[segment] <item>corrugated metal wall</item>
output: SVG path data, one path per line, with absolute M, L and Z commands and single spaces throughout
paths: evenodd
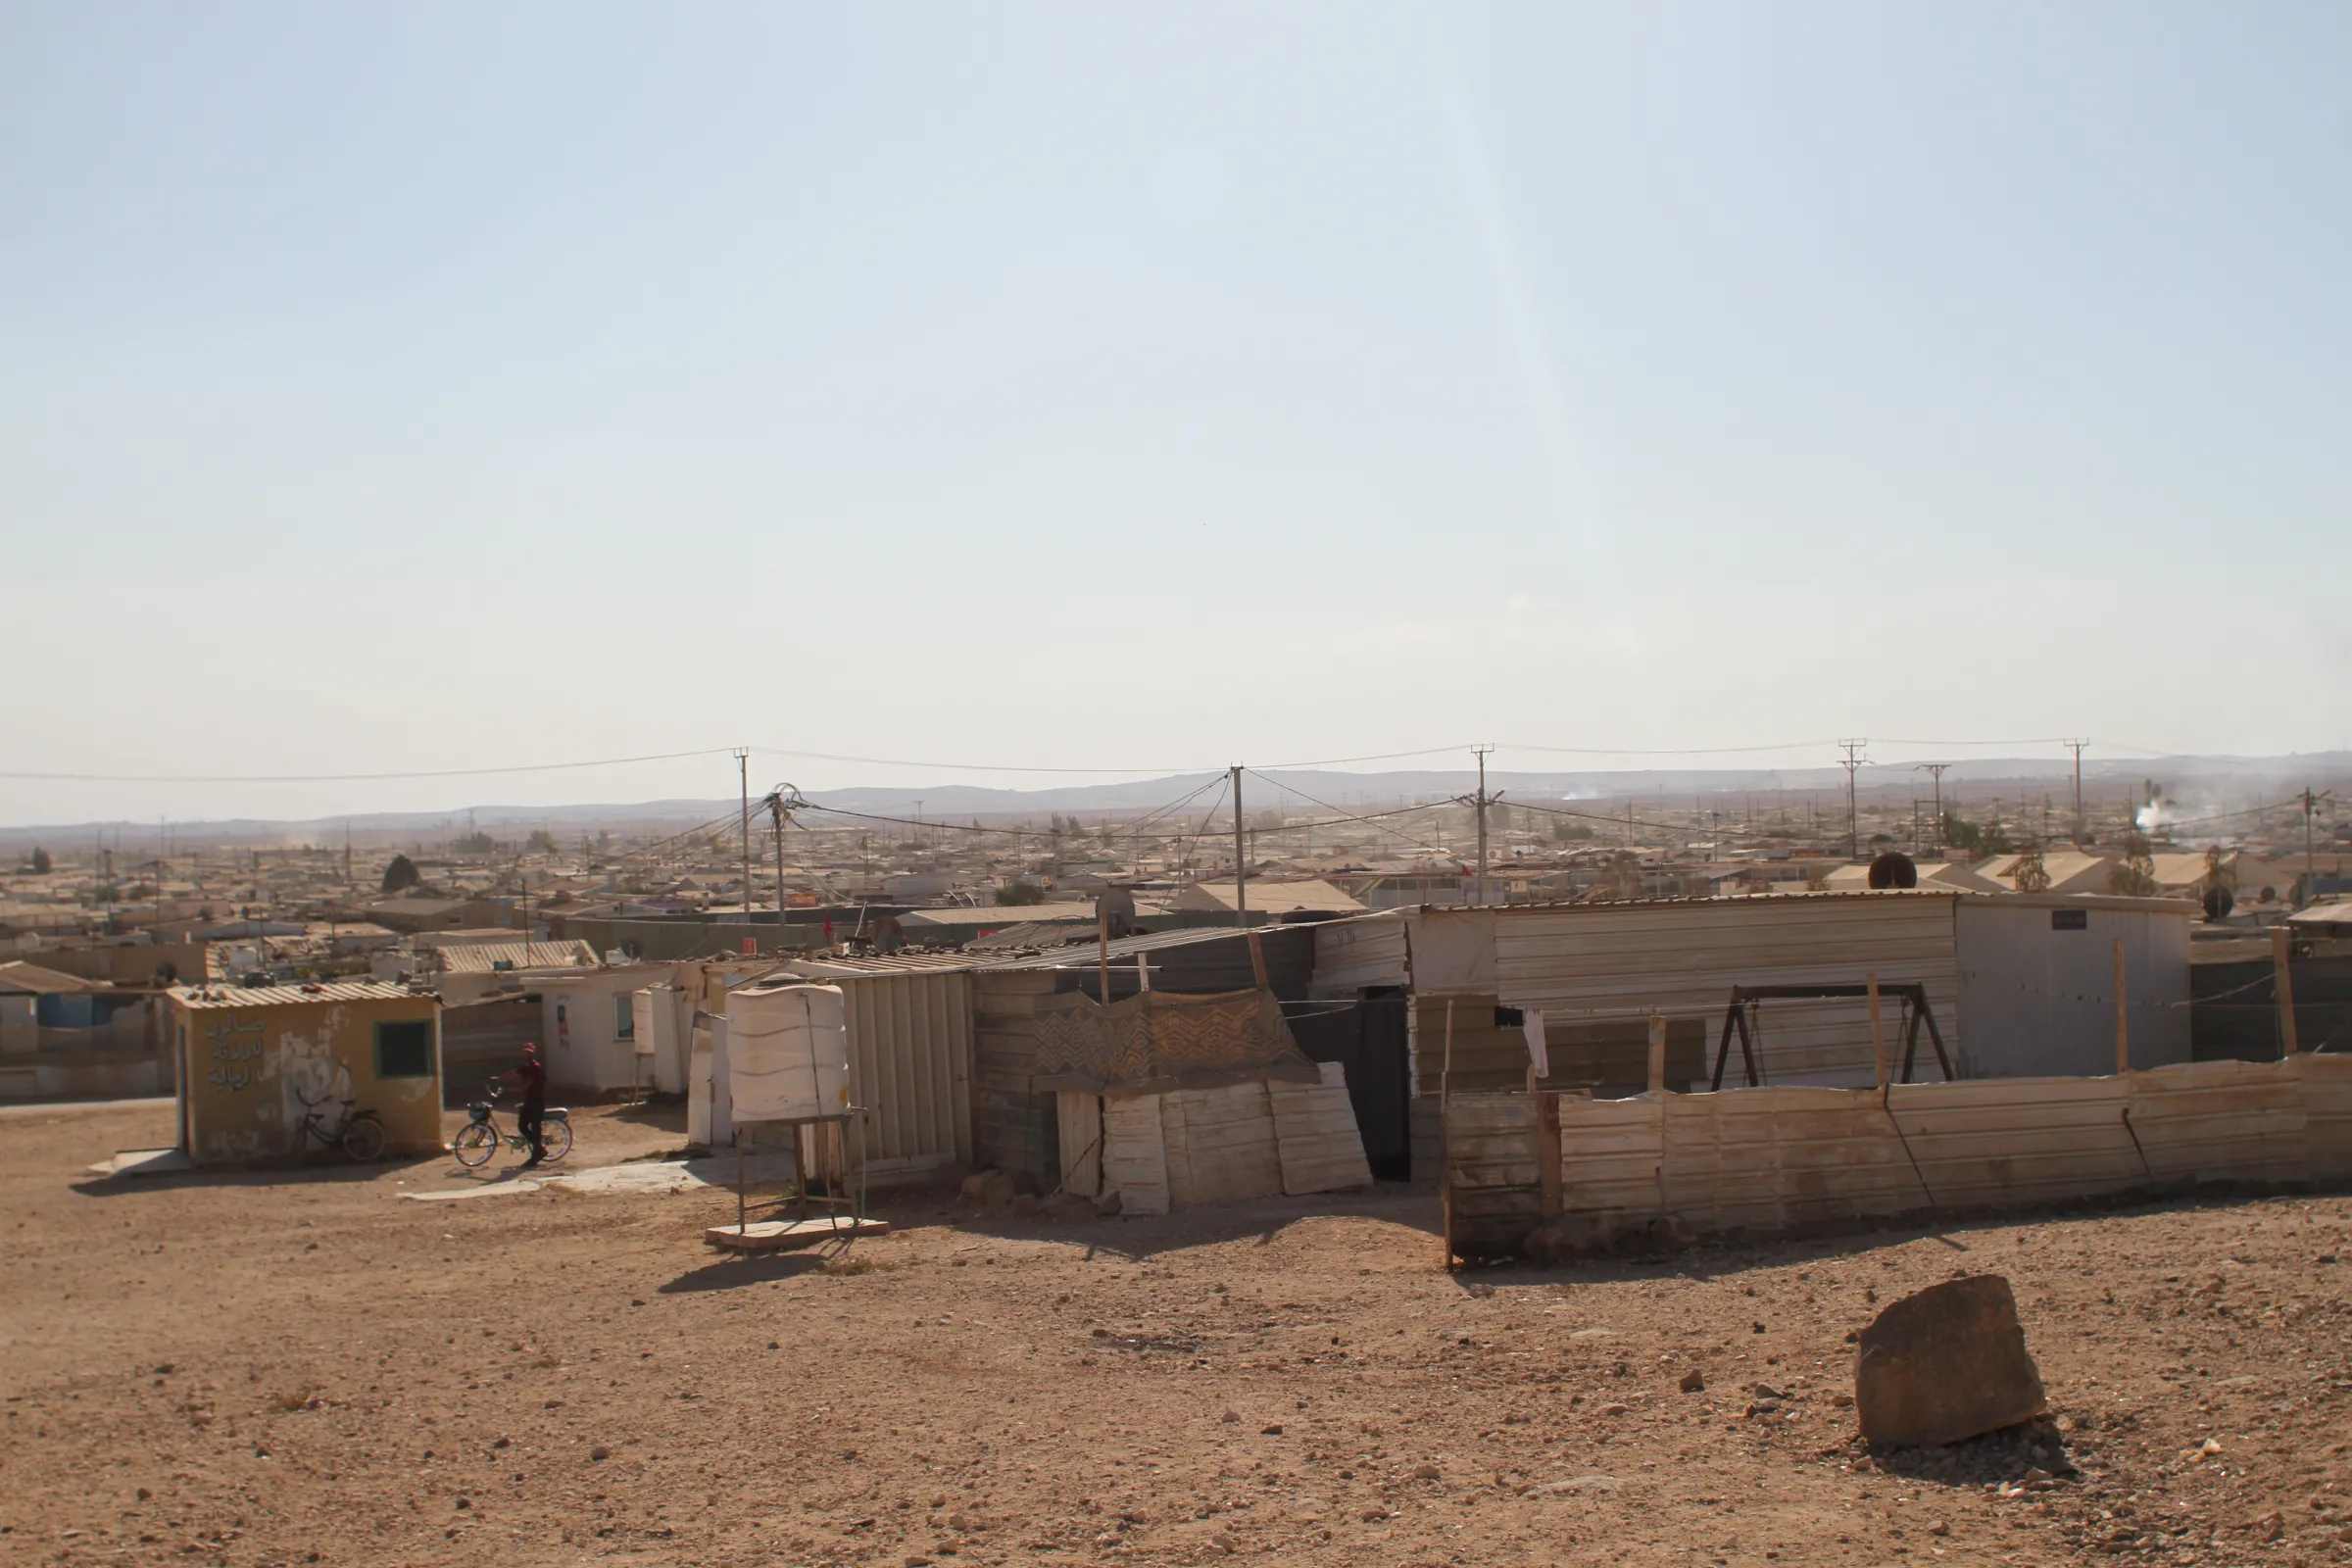
M 970 976 L 960 972 L 916 972 L 834 980 L 843 989 L 851 1051 L 853 1101 L 869 1111 L 862 1121 L 868 1179 L 909 1176 L 971 1160 L 973 1023 Z
M 1503 1005 L 1541 1008 L 1557 1022 L 1663 1013 L 1707 1021 L 1710 1060 L 1733 986 L 1815 982 L 1858 983 L 1874 970 L 1882 984 L 1923 983 L 1947 1044 L 1961 1037 L 1952 896 L 1921 894 L 1765 898 L 1425 913 L 1416 917 L 1415 953 L 1423 932 L 1445 921 L 1487 919 L 1494 921 L 1496 990 Z M 1760 1011 L 1759 1065 L 1766 1084 L 1867 1087 L 1876 1081 L 1866 1005 L 1856 1000 L 1766 1002 Z M 1900 1050 L 1900 1012 L 1890 1000 L 1885 1004 L 1885 1037 L 1890 1055 Z M 1935 1075 L 1933 1053 L 1922 1039 L 1922 1076 Z M 1416 1044 L 1424 1055 L 1431 1047 L 1424 1028 Z
M 1365 988 L 1406 986 L 1409 982 L 1406 920 L 1401 914 L 1328 922 L 1313 927 L 1313 966 L 1310 996 L 1319 999 L 1354 999 Z
M 1956 910 L 1960 1008 L 1969 1025 L 1958 1047 L 1960 1076 L 1974 1078 L 2111 1074 L 2115 1065 L 2115 940 L 2124 941 L 2131 1066 L 2145 1069 L 2191 1059 L 2189 913 L 2030 899 L 1992 898 L 1964 901 Z

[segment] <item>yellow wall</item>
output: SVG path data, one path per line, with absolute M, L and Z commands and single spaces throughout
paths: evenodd
M 186 1151 L 199 1164 L 281 1158 L 300 1151 L 305 1099 L 318 1102 L 328 1129 L 337 1124 L 340 1099 L 352 1098 L 355 1110 L 374 1110 L 385 1127 L 391 1152 L 429 1153 L 442 1148 L 439 1036 L 436 999 L 426 996 L 254 1005 L 173 1006 L 172 1028 L 182 1066 Z M 430 1076 L 377 1080 L 374 1025 L 398 1020 L 428 1020 L 435 1025 Z

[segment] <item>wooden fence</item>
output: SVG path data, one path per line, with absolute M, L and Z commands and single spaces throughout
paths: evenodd
M 2205 1061 L 2094 1078 L 1963 1080 L 1874 1089 L 1757 1088 L 1689 1096 L 1657 1091 L 1613 1102 L 1542 1094 L 1454 1094 L 1446 1106 L 1446 1201 L 1449 1257 L 1504 1256 L 1528 1247 L 1564 1250 L 1596 1248 L 1652 1228 L 1768 1233 L 1924 1212 L 1963 1212 L 2037 1206 L 2085 1198 L 2224 1182 L 2267 1185 L 2336 1184 L 2352 1178 L 2352 1056 L 2299 1054 L 2278 1062 Z

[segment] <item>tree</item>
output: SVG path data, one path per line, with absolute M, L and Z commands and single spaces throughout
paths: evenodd
M 399 892 L 421 885 L 422 880 L 417 868 L 407 856 L 396 854 L 384 870 L 381 881 L 381 891 L 388 894 Z
M 526 843 L 526 850 L 531 853 L 552 855 L 558 852 L 559 846 L 552 832 L 546 829 L 539 829 L 531 832 Z
M 1972 856 L 1991 856 L 2009 853 L 2016 847 L 1997 823 L 1982 825 L 1969 822 L 1955 809 L 1947 808 L 1943 817 L 1941 840 L 1948 846 L 1960 849 Z
M 1595 830 L 1588 824 L 1570 820 L 1558 820 L 1553 823 L 1555 842 L 1579 842 L 1592 840 L 1595 836 Z
M 496 846 L 488 833 L 477 830 L 453 840 L 450 847 L 455 853 L 472 855 L 489 855 Z
M 2109 892 L 2117 896 L 2135 897 L 2155 897 L 2159 890 L 2154 871 L 2151 846 L 2146 836 L 2135 829 L 2125 834 L 2124 845 L 2125 860 L 2111 869 L 2109 875 Z
M 1046 902 L 1044 890 L 1032 884 L 1015 882 L 998 887 L 995 891 L 995 903 L 999 906 L 1012 906 L 1041 905 Z
M 53 859 L 46 848 L 36 847 L 31 856 L 31 871 L 37 875 L 47 875 L 53 871 Z

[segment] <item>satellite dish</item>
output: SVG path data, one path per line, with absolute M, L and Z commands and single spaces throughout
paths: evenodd
M 2234 905 L 2234 896 L 2229 888 L 2217 884 L 2208 887 L 2204 892 L 2201 901 L 2207 923 L 2220 923 L 2230 914 Z
M 1915 889 L 1918 885 L 1918 872 L 1915 863 L 1906 856 L 1898 852 L 1889 851 L 1880 855 L 1870 862 L 1867 875 L 1868 886 L 1873 890 L 1899 889 Z

